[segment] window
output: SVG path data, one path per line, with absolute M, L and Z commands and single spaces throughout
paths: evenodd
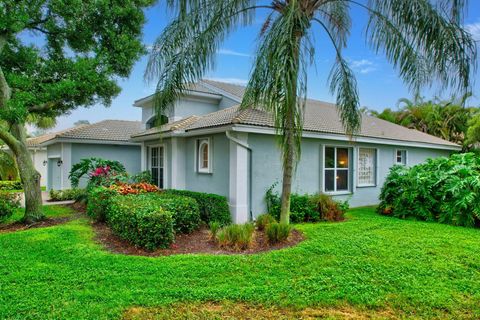
M 201 139 L 197 141 L 197 160 L 198 172 L 205 173 L 209 173 L 211 172 L 210 147 L 210 140 L 208 139 Z
M 407 151 L 405 150 L 396 150 L 396 164 L 405 165 L 407 164 Z
M 326 192 L 349 191 L 350 160 L 350 148 L 332 147 L 325 147 L 324 162 L 325 166 L 324 173 L 324 188 Z
M 376 158 L 377 150 L 370 148 L 359 148 L 358 153 L 358 186 L 376 186 Z
M 150 147 L 150 169 L 152 177 L 152 182 L 160 188 L 164 188 L 164 146 L 159 146 L 157 147 Z

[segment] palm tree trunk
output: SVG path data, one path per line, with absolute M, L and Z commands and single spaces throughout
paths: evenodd
M 289 224 L 290 206 L 290 201 L 292 182 L 294 163 L 294 133 L 292 128 L 290 126 L 285 132 L 286 145 L 287 149 L 284 155 L 283 179 L 282 184 L 281 210 L 280 217 L 280 222 L 283 223 Z M 293 118 L 289 123 L 293 122 Z
M 23 185 L 25 198 L 25 213 L 23 219 L 23 223 L 33 223 L 44 219 L 45 217 L 42 211 L 42 199 L 40 181 L 41 176 L 35 168 L 29 151 L 26 144 L 25 128 L 19 124 L 12 125 L 12 134 L 19 140 L 18 150 L 15 154 L 21 180 Z

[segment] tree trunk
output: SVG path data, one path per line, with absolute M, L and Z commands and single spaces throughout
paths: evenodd
M 280 222 L 283 223 L 289 224 L 290 206 L 290 201 L 292 181 L 294 162 L 294 131 L 290 128 L 285 131 L 285 137 L 287 145 L 287 149 L 284 155 L 283 179 L 282 184 L 281 210 L 280 217 Z
M 23 219 L 23 223 L 33 223 L 44 219 L 45 217 L 42 211 L 42 197 L 40 183 L 41 176 L 35 168 L 29 151 L 26 145 L 26 141 L 25 128 L 21 125 L 17 124 L 12 126 L 12 134 L 19 140 L 18 151 L 15 155 L 24 190 L 25 200 L 25 213 Z

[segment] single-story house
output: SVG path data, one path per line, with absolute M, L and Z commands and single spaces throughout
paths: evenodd
M 144 127 L 140 121 L 107 120 L 96 123 L 81 125 L 66 130 L 37 137 L 36 145 L 43 150 L 45 150 L 43 160 L 34 161 L 36 168 L 46 179 L 47 190 L 53 189 L 58 190 L 71 188 L 70 180 L 68 179 L 69 173 L 73 165 L 86 158 L 95 157 L 120 161 L 125 167 L 128 172 L 134 174 L 140 172 L 141 168 L 140 162 L 141 158 L 141 143 L 130 142 L 130 136 L 135 133 L 140 131 Z M 85 186 L 87 180 L 83 179 L 80 182 L 80 187 Z
M 229 201 L 234 222 L 245 222 L 266 211 L 265 192 L 273 184 L 277 182 L 281 185 L 282 171 L 281 155 L 276 141 L 273 119 L 269 114 L 257 109 L 240 110 L 239 106 L 246 87 L 208 80 L 203 80 L 191 86 L 184 96 L 175 103 L 162 126 L 155 127 L 154 95 L 137 100 L 133 105 L 142 109 L 142 120 L 145 130 L 132 135 L 131 141 L 141 145 L 141 169 L 151 171 L 156 184 L 163 188 L 174 188 L 213 193 L 226 196 Z M 431 157 L 446 156 L 461 149 L 458 145 L 424 133 L 393 124 L 377 118 L 363 115 L 361 131 L 351 140 L 346 136 L 335 105 L 315 100 L 307 100 L 301 158 L 294 177 L 293 191 L 300 193 L 327 193 L 339 199 L 349 199 L 351 206 L 377 205 L 380 191 L 390 167 L 397 164 L 410 166 L 420 163 Z

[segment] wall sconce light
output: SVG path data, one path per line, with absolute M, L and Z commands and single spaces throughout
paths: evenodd
M 60 167 L 63 163 L 63 161 L 62 160 L 58 160 L 57 162 L 57 166 Z
M 48 163 L 48 161 L 46 160 L 43 161 L 43 166 L 46 166 Z

